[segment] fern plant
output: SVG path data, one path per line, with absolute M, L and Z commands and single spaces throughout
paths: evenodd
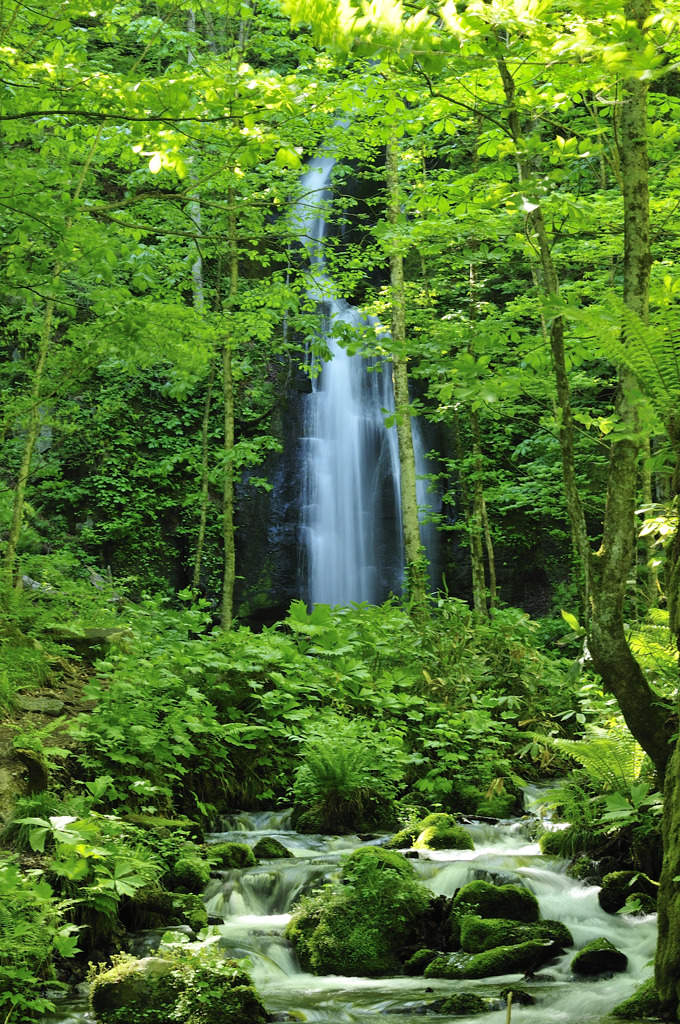
M 640 776 L 646 754 L 624 724 L 617 724 L 608 730 L 588 725 L 584 739 L 576 740 L 556 738 L 551 741 L 553 745 L 576 761 L 584 769 L 593 788 L 601 792 L 627 792 Z

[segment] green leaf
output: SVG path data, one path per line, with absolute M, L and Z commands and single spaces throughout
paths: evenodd
M 573 630 L 579 632 L 581 629 L 580 623 L 574 615 L 568 612 L 561 608 L 561 616 Z

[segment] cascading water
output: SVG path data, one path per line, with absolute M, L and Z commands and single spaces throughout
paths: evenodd
M 322 248 L 326 229 L 325 211 L 330 202 L 330 181 L 335 159 L 321 156 L 311 161 L 301 184 L 306 198 L 297 207 L 298 232 L 308 251 L 310 266 L 309 294 L 325 307 L 327 342 L 332 358 L 322 363 L 319 373 L 313 377 L 313 393 L 308 397 L 302 446 L 303 507 L 303 542 L 309 603 L 346 604 L 357 602 L 379 603 L 391 592 L 399 593 L 403 575 L 403 548 L 400 519 L 399 464 L 396 430 L 384 426 L 385 411 L 393 408 L 390 365 L 349 355 L 332 337 L 332 326 L 341 321 L 356 327 L 365 321 L 358 310 L 333 296 L 332 284 L 326 275 Z
M 338 871 L 341 855 L 363 845 L 357 837 L 304 836 L 275 827 L 267 829 L 260 817 L 258 831 L 215 834 L 220 841 L 247 839 L 251 845 L 264 835 L 275 835 L 294 855 L 294 860 L 282 860 L 226 873 L 221 881 L 213 880 L 205 895 L 208 912 L 225 920 L 222 943 L 230 955 L 250 958 L 254 983 L 268 1011 L 319 1024 L 378 1024 L 394 1013 L 403 1024 L 420 1022 L 427 1003 L 462 990 L 497 999 L 501 987 L 518 981 L 516 975 L 475 980 L 455 981 L 415 977 L 378 979 L 312 976 L 301 972 L 281 933 L 294 900 L 331 879 Z M 633 993 L 639 982 L 650 975 L 656 935 L 655 917 L 640 918 L 607 914 L 599 907 L 596 888 L 571 879 L 564 872 L 565 862 L 542 855 L 537 844 L 529 839 L 526 821 L 495 825 L 476 823 L 466 826 L 475 843 L 475 851 L 421 852 L 414 865 L 424 883 L 436 894 L 452 896 L 459 887 L 476 878 L 523 885 L 536 895 L 543 918 L 561 920 L 571 931 L 578 949 L 593 939 L 604 936 L 629 957 L 626 973 L 581 982 L 570 971 L 573 949 L 544 968 L 522 986 L 535 997 L 535 1005 L 514 1008 L 525 1024 L 577 1024 L 603 1016 L 617 1003 Z M 498 1024 L 500 1004 L 496 1010 L 474 1017 L 481 1024 Z
M 499 1024 L 506 1012 L 498 997 L 501 987 L 518 984 L 519 975 L 460 981 L 404 976 L 377 979 L 357 977 L 315 976 L 301 972 L 289 944 L 281 935 L 296 900 L 337 876 L 342 855 L 366 844 L 356 836 L 306 836 L 291 831 L 280 813 L 250 815 L 243 813 L 222 825 L 229 830 L 211 835 L 211 840 L 246 842 L 253 847 L 264 836 L 275 836 L 293 854 L 293 858 L 263 862 L 254 867 L 222 872 L 210 882 L 203 898 L 212 921 L 219 920 L 220 944 L 226 955 L 251 962 L 248 969 L 261 1000 L 274 1019 L 304 1021 L 317 1024 L 384 1024 L 385 1016 L 395 1014 L 402 1024 L 417 1024 L 434 999 L 467 990 L 495 1000 L 496 1008 L 473 1017 L 478 1024 Z M 542 918 L 563 921 L 579 949 L 594 938 L 606 937 L 629 958 L 625 973 L 581 981 L 570 971 L 574 948 L 520 983 L 535 998 L 535 1005 L 512 1007 L 521 1024 L 580 1024 L 603 1017 L 650 975 L 656 937 L 656 916 L 636 917 L 606 914 L 598 905 L 597 888 L 571 879 L 565 873 L 566 862 L 541 854 L 537 843 L 531 841 L 531 823 L 523 820 L 496 824 L 474 823 L 466 825 L 475 843 L 475 850 L 421 852 L 413 864 L 422 881 L 433 893 L 451 897 L 459 887 L 474 879 L 523 885 L 536 895 Z M 46 1024 L 87 1024 L 92 1021 L 83 999 L 68 999 L 56 1016 L 46 1018 Z M 159 945 L 163 929 L 134 936 L 130 948 L 135 956 L 145 956 Z M 456 1018 L 463 1024 L 473 1018 Z

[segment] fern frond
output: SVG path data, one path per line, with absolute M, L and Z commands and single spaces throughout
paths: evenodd
M 680 338 L 669 324 L 655 326 L 646 324 L 614 293 L 608 293 L 606 297 L 607 309 L 570 309 L 564 313 L 568 318 L 580 322 L 592 332 L 604 356 L 614 364 L 624 366 L 634 374 L 662 418 L 677 404 L 680 393 Z
M 604 790 L 627 792 L 639 776 L 644 759 L 644 752 L 630 732 L 624 728 L 607 730 L 591 727 L 585 740 L 572 740 L 557 738 L 552 741 L 556 747 L 576 760 L 588 774 L 592 783 Z

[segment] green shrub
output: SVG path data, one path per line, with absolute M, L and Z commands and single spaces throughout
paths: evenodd
M 374 731 L 372 722 L 364 719 L 350 720 L 334 714 L 327 714 L 309 733 L 302 747 L 302 763 L 297 771 L 293 788 L 294 804 L 297 812 L 294 822 L 299 830 L 328 832 L 357 831 L 396 824 L 396 813 L 393 806 L 398 784 L 404 776 L 404 756 L 400 741 L 394 736 Z
M 9 859 L 0 859 L 0 974 L 2 981 L 0 988 L 0 1019 L 26 1020 L 55 1008 L 50 1000 L 42 995 L 41 986 L 48 980 L 55 987 L 53 961 L 54 956 L 71 957 L 78 951 L 75 934 L 78 929 L 64 922 L 65 905 L 55 901 L 52 888 L 37 874 L 24 874 Z

